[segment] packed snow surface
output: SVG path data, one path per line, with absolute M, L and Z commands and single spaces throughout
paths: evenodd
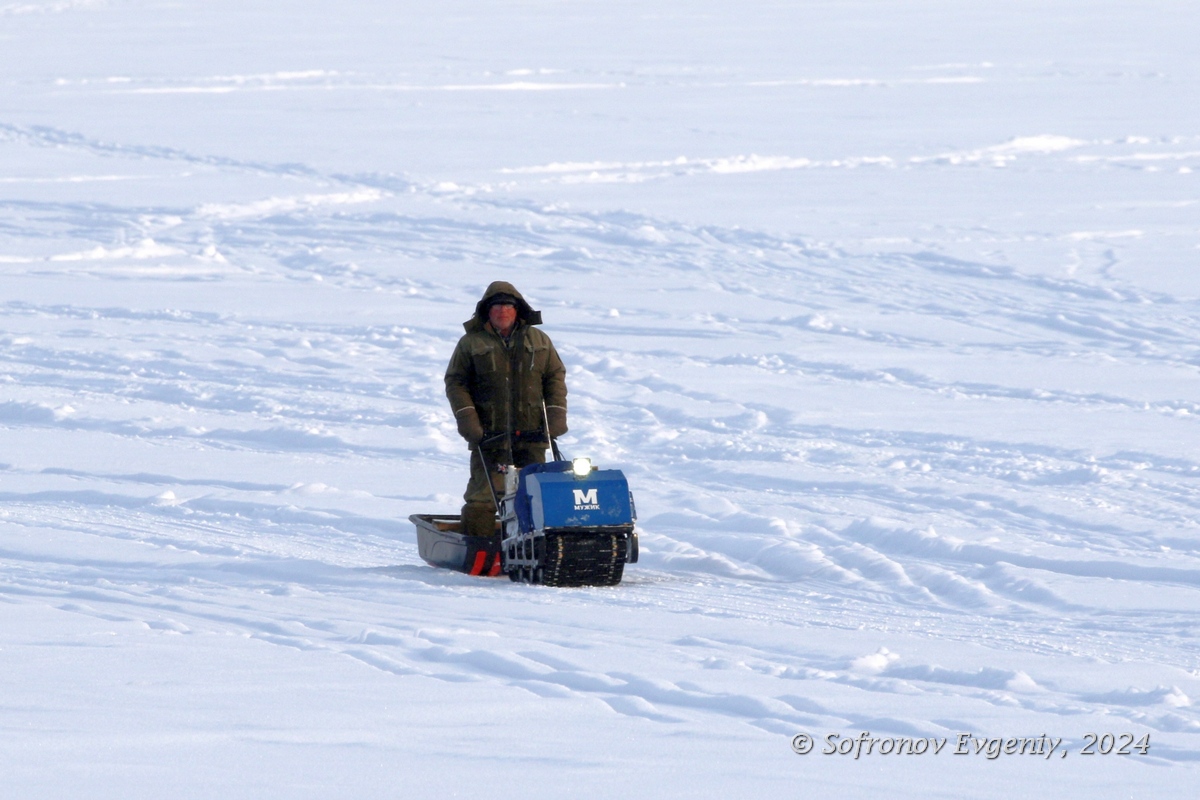
M 27 0 L 0 3 L 0 761 L 6 796 L 29 798 L 494 797 L 1187 797 L 1200 785 L 1200 72 L 1195 3 L 1076 0 L 1001 3 L 462 0 L 420 4 L 362 0 Z M 468 462 L 442 392 L 443 367 L 479 294 L 492 279 L 512 280 L 540 310 L 568 368 L 571 430 L 563 449 L 625 472 L 637 499 L 643 557 L 617 588 L 557 590 L 435 570 L 418 559 L 409 513 L 457 511 Z M 813 752 L 793 753 L 795 735 L 812 736 Z

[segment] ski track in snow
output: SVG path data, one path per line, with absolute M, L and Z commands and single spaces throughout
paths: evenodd
M 12 289 L 0 303 L 1 428 L 7 447 L 0 469 L 0 600 L 173 635 L 224 634 L 352 660 L 386 675 L 513 688 L 537 697 L 593 704 L 665 728 L 744 724 L 772 734 L 842 730 L 911 736 L 1054 733 L 1128 729 L 1164 737 L 1145 763 L 1187 769 L 1198 758 L 1200 666 L 1195 609 L 1200 598 L 1200 436 L 1200 296 L 1110 278 L 1043 274 L 912 245 L 870 247 L 632 211 L 601 211 L 533 199 L 564 185 L 704 180 L 774 171 L 1019 169 L 1093 176 L 1104 171 L 1200 168 L 1194 139 L 1085 140 L 1033 132 L 973 149 L 817 158 L 800 153 L 494 165 L 492 182 L 329 172 L 303 163 L 267 163 L 0 119 L 0 159 L 33 165 L 0 187 L 0 273 Z M 642 558 L 618 589 L 549 590 L 431 570 L 418 559 L 408 513 L 456 510 L 466 460 L 442 394 L 441 371 L 480 288 L 499 276 L 515 281 L 541 309 L 568 367 L 573 426 L 565 448 L 626 470 L 641 513 Z M 421 85 L 318 70 L 186 79 L 75 80 L 70 91 L 160 93 L 273 91 L 426 92 L 474 89 L 615 91 L 634 84 L 549 75 Z M 1047 232 L 1047 238 L 1107 250 L 1142 231 Z M 859 91 L 908 79 L 795 79 L 790 84 Z M 27 189 L 45 180 L 116 187 L 109 198 Z M 97 4 L 0 5 L 0 17 L 60 14 Z

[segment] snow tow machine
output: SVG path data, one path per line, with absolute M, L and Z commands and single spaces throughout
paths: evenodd
M 498 466 L 505 479 L 503 497 L 491 490 L 498 514 L 495 536 L 471 536 L 463 532 L 460 516 L 415 514 L 409 518 L 416 525 L 419 554 L 428 564 L 477 575 L 495 576 L 506 572 L 513 581 L 554 586 L 614 586 L 621 581 L 625 564 L 638 561 L 638 540 L 635 528 L 636 513 L 633 498 L 623 473 L 616 469 L 597 469 L 588 458 L 564 459 L 553 439 L 551 443 L 554 461 L 524 467 Z M 478 445 L 474 452 L 483 460 L 483 446 L 504 437 L 503 433 Z

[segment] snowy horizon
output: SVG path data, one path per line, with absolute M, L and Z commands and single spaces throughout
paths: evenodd
M 1198 12 L 1191 4 L 1069 0 L 965 5 L 944 0 L 773 3 L 452 0 L 442 4 L 160 0 L 0 0 L 0 324 L 6 393 L 0 400 L 0 765 L 13 797 L 81 797 L 710 796 L 1184 796 L 1200 762 L 1200 456 L 1200 144 Z M 468 465 L 441 384 L 447 360 L 484 287 L 511 280 L 539 310 L 568 370 L 570 428 L 562 449 L 624 471 L 638 503 L 641 558 L 616 588 L 552 589 L 435 570 L 419 559 L 409 513 L 458 513 Z M 1097 749 L 1148 742 L 1145 752 L 1083 754 L 1090 733 Z M 922 754 L 896 755 L 896 740 L 928 742 Z M 1013 738 L 1037 753 L 991 755 Z M 793 753 L 795 735 L 812 736 L 814 752 Z

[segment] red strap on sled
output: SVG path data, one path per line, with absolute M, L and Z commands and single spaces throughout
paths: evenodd
M 499 575 L 501 571 L 501 555 L 497 552 L 495 555 L 492 565 L 488 573 L 488 577 L 495 577 Z
M 487 557 L 487 553 L 483 550 L 480 550 L 476 553 L 474 561 L 469 572 L 470 575 L 475 576 L 481 575 L 484 569 Z

